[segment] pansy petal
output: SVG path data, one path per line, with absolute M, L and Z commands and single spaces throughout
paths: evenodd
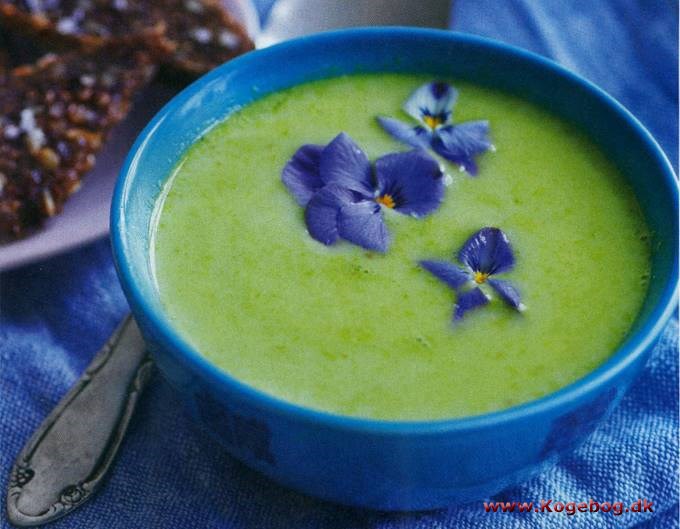
M 513 251 L 507 236 L 501 229 L 492 227 L 485 227 L 474 234 L 466 241 L 458 253 L 458 259 L 472 270 L 489 275 L 508 271 L 512 269 L 515 261 Z
M 521 301 L 520 293 L 510 281 L 495 279 L 489 279 L 488 282 L 491 287 L 495 290 L 503 301 L 511 307 L 519 311 L 523 311 L 525 307 Z
M 454 311 L 454 320 L 461 320 L 468 311 L 484 306 L 489 302 L 489 298 L 487 296 L 480 288 L 476 287 L 474 289 L 458 294 Z
M 477 172 L 477 168 L 474 157 L 492 148 L 492 144 L 488 137 L 489 125 L 488 121 L 476 121 L 453 125 L 448 125 L 437 130 L 432 142 L 432 148 L 441 156 L 453 162 L 462 166 L 464 170 L 474 176 Z
M 429 148 L 431 143 L 432 135 L 431 130 L 421 126 L 412 126 L 393 118 L 379 116 L 377 119 L 378 122 L 385 131 L 397 140 L 414 147 Z
M 415 119 L 424 123 L 424 117 L 427 116 L 440 118 L 441 124 L 447 124 L 450 120 L 452 111 L 458 96 L 457 91 L 450 85 L 444 82 L 438 81 L 422 85 L 412 93 L 405 103 L 403 108 L 405 112 Z
M 480 120 L 442 127 L 437 132 L 446 148 L 452 152 L 457 152 L 471 156 L 484 152 L 492 148 L 492 144 L 488 136 L 489 132 L 489 122 L 485 120 Z
M 442 169 L 436 160 L 421 149 L 415 149 L 408 152 L 386 154 L 375 162 L 377 193 L 378 198 L 386 196 L 390 198 L 390 203 L 394 209 L 400 213 L 420 217 L 430 214 L 438 208 L 444 196 L 445 186 Z
M 358 202 L 344 205 L 339 212 L 338 221 L 338 234 L 345 240 L 369 250 L 380 252 L 385 252 L 389 245 L 389 234 L 381 213 L 379 205 L 372 201 L 363 200 Z
M 331 245 L 335 243 L 339 237 L 338 226 L 339 213 L 342 207 L 352 202 L 353 194 L 349 191 L 339 186 L 331 184 L 318 191 L 308 202 L 305 212 L 305 220 L 307 228 L 311 236 L 318 241 L 326 245 Z
M 338 135 L 326 146 L 321 154 L 319 167 L 321 178 L 325 184 L 336 184 L 347 189 L 361 193 L 367 196 L 372 196 L 371 168 L 370 163 L 366 155 L 352 139 L 344 132 Z
M 319 173 L 319 168 L 320 156 L 325 147 L 320 145 L 303 145 L 296 152 L 283 169 L 281 179 L 300 206 L 305 207 L 316 191 L 320 189 L 324 185 Z
M 432 141 L 432 149 L 439 155 L 453 163 L 459 166 L 461 170 L 467 173 L 471 176 L 477 176 L 478 172 L 478 167 L 476 162 L 473 157 L 455 154 L 444 147 L 439 137 L 435 137 Z
M 437 278 L 445 283 L 453 289 L 456 290 L 472 280 L 468 273 L 452 263 L 445 261 L 422 260 L 418 264 Z

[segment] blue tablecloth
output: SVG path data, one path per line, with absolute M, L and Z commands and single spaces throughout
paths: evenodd
M 145 395 L 105 489 L 87 505 L 51 527 L 76 529 L 183 528 L 420 528 L 557 528 L 566 526 L 584 528 L 637 527 L 654 529 L 678 527 L 678 322 L 674 317 L 639 380 L 618 409 L 581 449 L 536 479 L 501 494 L 495 499 L 528 501 L 552 498 L 563 500 L 631 501 L 644 497 L 654 502 L 654 514 L 515 514 L 484 514 L 481 502 L 428 513 L 393 515 L 358 511 L 313 500 L 272 483 L 232 459 L 196 428 L 180 410 L 176 394 L 157 376 Z M 53 259 L 0 275 L 0 485 L 5 491 L 10 464 L 26 439 L 79 375 L 96 351 L 128 309 L 116 278 L 107 241 L 102 241 Z M 562 0 L 456 0 L 452 27 L 514 43 L 552 57 L 601 85 L 630 108 L 652 130 L 677 166 L 677 3 L 670 1 L 629 0 L 568 3 Z M 259 0 L 265 10 L 273 0 Z M 8 525 L 3 511 L 0 526 Z

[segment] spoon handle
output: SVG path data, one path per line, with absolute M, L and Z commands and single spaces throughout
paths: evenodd
M 147 354 L 141 334 L 132 317 L 128 315 L 95 357 L 81 377 L 34 433 L 17 458 L 11 472 L 7 500 L 7 512 L 10 523 L 23 527 L 43 524 L 65 515 L 81 505 L 98 490 L 118 450 L 141 393 L 151 374 L 153 363 Z

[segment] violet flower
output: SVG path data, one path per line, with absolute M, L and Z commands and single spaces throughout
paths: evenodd
M 477 175 L 477 167 L 474 157 L 488 150 L 495 150 L 488 137 L 489 125 L 488 121 L 474 121 L 456 124 L 452 123 L 452 113 L 459 93 L 449 84 L 442 82 L 434 82 L 423 85 L 415 90 L 405 103 L 403 110 L 421 124 L 413 126 L 396 119 L 382 116 L 376 118 L 384 130 L 398 140 L 411 146 L 431 149 L 444 158 L 459 165 L 461 169 L 472 175 Z
M 457 297 L 454 313 L 454 320 L 460 320 L 470 310 L 486 305 L 490 299 L 489 295 L 481 289 L 480 285 L 487 283 L 507 305 L 521 312 L 525 309 L 518 291 L 509 281 L 493 277 L 512 270 L 515 262 L 513 251 L 506 234 L 498 228 L 485 227 L 470 237 L 458 252 L 457 258 L 464 266 L 459 266 L 447 261 L 424 260 L 419 262 L 422 267 L 456 291 Z
M 390 236 L 383 218 L 383 209 L 392 209 L 398 213 L 420 217 L 426 216 L 438 208 L 444 196 L 444 184 L 443 173 L 438 163 L 422 149 L 385 155 L 377 160 L 373 170 L 366 155 L 347 134 L 341 133 L 326 146 L 304 145 L 294 155 L 283 169 L 282 180 L 299 205 L 305 208 L 305 222 L 311 236 L 326 245 L 333 245 L 341 238 L 369 250 L 385 252 L 389 246 Z

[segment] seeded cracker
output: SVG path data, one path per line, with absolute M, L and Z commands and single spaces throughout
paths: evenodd
M 36 35 L 51 45 L 76 44 L 83 49 L 90 50 L 106 45 L 116 45 L 150 49 L 175 69 L 191 75 L 199 75 L 232 58 L 254 48 L 243 26 L 232 17 L 218 0 L 0 0 L 0 18 L 6 27 L 20 31 L 27 35 Z
M 111 50 L 105 49 L 91 55 L 79 53 L 45 56 L 33 65 L 18 67 L 0 74 L 0 236 L 18 237 L 41 224 L 44 219 L 58 213 L 69 196 L 79 188 L 83 176 L 94 166 L 95 157 L 113 126 L 122 120 L 129 111 L 134 94 L 149 81 L 155 69 L 147 53 Z
M 165 9 L 164 14 L 167 27 L 167 36 L 175 46 L 175 50 L 168 61 L 170 65 L 179 70 L 194 75 L 199 75 L 241 54 L 253 49 L 254 45 L 242 25 L 233 18 L 218 1 L 208 0 L 164 0 Z
M 0 20 L 6 28 L 23 34 L 28 37 L 36 37 L 51 49 L 58 47 L 78 47 L 88 52 L 103 47 L 124 46 L 151 50 L 160 55 L 165 55 L 172 51 L 174 45 L 165 38 L 166 27 L 161 17 L 144 2 L 135 0 L 0 0 Z

